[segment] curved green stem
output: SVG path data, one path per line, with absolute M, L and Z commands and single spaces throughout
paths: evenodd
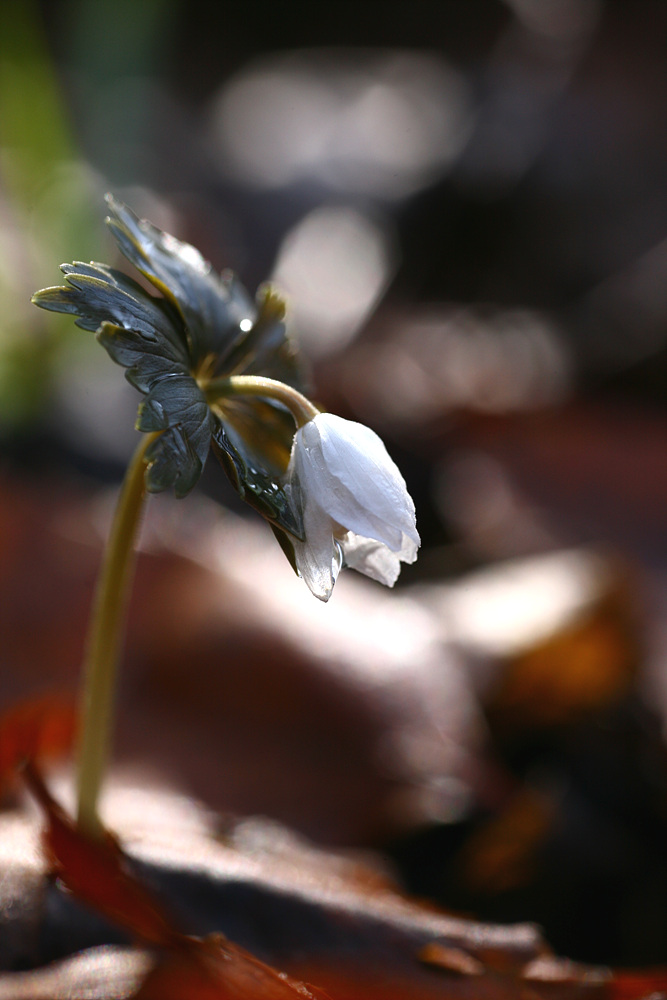
M 299 428 L 317 416 L 320 411 L 302 394 L 292 387 L 280 381 L 261 376 L 232 376 L 211 380 L 203 386 L 208 402 L 213 405 L 220 399 L 242 395 L 260 396 L 280 401 L 290 412 Z
M 100 836 L 102 828 L 98 813 L 98 798 L 110 750 L 114 708 L 116 671 L 122 647 L 124 622 L 134 562 L 134 549 L 140 523 L 145 493 L 146 450 L 159 433 L 144 435 L 128 467 L 117 504 L 94 599 L 84 661 L 82 696 L 79 713 L 78 776 L 78 825 L 90 836 Z

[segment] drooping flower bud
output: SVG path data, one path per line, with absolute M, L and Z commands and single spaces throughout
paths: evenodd
M 294 438 L 287 476 L 288 487 L 294 501 L 302 510 L 305 540 L 293 540 L 298 571 L 314 595 L 325 601 L 329 599 L 340 568 L 346 565 L 388 586 L 393 586 L 399 574 L 401 562 L 415 562 L 420 541 L 416 528 L 414 504 L 407 491 L 405 482 L 378 435 L 367 426 L 327 413 L 320 413 L 297 431 Z

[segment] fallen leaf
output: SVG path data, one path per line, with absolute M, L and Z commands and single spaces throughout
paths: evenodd
M 0 717 L 0 797 L 16 785 L 18 769 L 28 758 L 42 765 L 65 758 L 70 754 L 75 736 L 76 716 L 73 696 L 65 693 L 54 693 L 47 695 L 23 700 L 7 709 Z
M 166 948 L 178 946 L 182 937 L 160 905 L 130 870 L 123 852 L 115 839 L 107 833 L 99 840 L 89 839 L 81 832 L 51 796 L 33 764 L 28 764 L 25 769 L 25 782 L 45 814 L 47 826 L 43 836 L 44 851 L 53 872 L 67 889 L 81 901 L 89 905 L 145 943 Z
M 149 973 L 136 995 L 134 1000 L 291 1000 L 328 1000 L 327 994 L 272 968 L 220 935 L 216 935 L 203 940 L 190 939 L 189 947 L 171 953 Z
M 43 969 L 0 975 L 0 1000 L 55 1000 L 64 996 L 94 1000 L 281 1000 L 405 1000 L 642 1000 L 667 988 L 667 973 L 660 970 L 612 974 L 606 969 L 572 963 L 552 956 L 536 928 L 529 925 L 500 926 L 454 917 L 402 895 L 386 878 L 359 878 L 360 861 L 317 849 L 269 824 L 263 836 L 243 823 L 236 847 L 228 834 L 225 844 L 208 832 L 174 822 L 163 807 L 162 830 L 149 806 L 134 795 L 132 807 L 137 813 L 134 836 L 126 813 L 123 834 L 129 856 L 111 839 L 98 849 L 84 848 L 88 867 L 74 864 L 79 882 L 95 872 L 95 860 L 102 865 L 100 882 L 88 878 L 86 902 L 121 920 L 135 936 L 145 934 L 165 945 L 137 949 L 81 946 L 76 935 L 79 912 L 60 891 L 60 907 L 47 906 L 43 914 L 42 942 L 53 933 L 66 949 L 80 949 L 78 956 L 64 956 Z M 43 795 L 37 783 L 61 859 L 61 871 L 79 845 L 77 830 L 50 797 Z M 168 906 L 181 914 L 181 924 L 230 928 L 242 935 L 244 948 L 217 933 L 198 939 L 183 935 L 167 914 Z M 133 872 L 139 863 L 167 901 L 164 905 Z M 22 844 L 35 838 L 35 823 L 24 817 Z M 114 906 L 109 905 L 108 883 L 114 872 L 119 876 Z M 0 869 L 0 909 L 4 904 L 4 867 Z M 0 823 L 3 842 L 10 816 Z M 174 797 L 174 809 L 183 809 L 181 798 Z
M 24 771 L 26 784 L 46 815 L 47 825 L 43 838 L 44 850 L 53 872 L 77 899 L 92 907 L 144 943 L 159 949 L 161 956 L 136 995 L 141 1000 L 247 1000 L 281 1000 L 297 996 L 305 1000 L 327 1000 L 325 995 L 272 968 L 219 935 L 202 940 L 183 934 L 154 895 L 131 870 L 127 859 L 116 839 L 107 832 L 99 839 L 91 839 L 80 830 L 51 796 L 34 765 L 28 762 Z

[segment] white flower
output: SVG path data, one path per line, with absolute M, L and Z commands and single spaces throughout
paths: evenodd
M 295 502 L 302 507 L 305 541 L 293 540 L 298 571 L 314 595 L 324 601 L 329 599 L 340 568 L 344 564 L 388 586 L 393 586 L 399 574 L 401 562 L 415 562 L 420 541 L 415 522 L 415 509 L 404 480 L 380 438 L 369 427 L 326 413 L 321 413 L 296 431 L 287 473 L 289 489 Z

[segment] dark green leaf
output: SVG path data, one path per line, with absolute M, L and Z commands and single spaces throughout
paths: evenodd
M 173 485 L 176 496 L 183 497 L 193 488 L 200 476 L 208 455 L 213 424 L 213 416 L 203 393 L 191 375 L 167 374 L 155 382 L 139 407 L 136 425 L 137 429 L 145 432 L 166 431 L 151 445 L 146 483 L 148 490 L 155 493 Z
M 275 537 L 293 569 L 296 574 L 299 575 L 294 546 L 291 536 L 281 529 L 275 523 L 269 522 L 271 528 Z
M 295 427 L 293 418 L 288 411 L 275 402 L 258 397 L 245 397 L 227 398 L 225 405 L 223 419 L 227 432 L 235 447 L 242 452 L 248 465 L 261 465 L 268 476 L 275 477 L 285 474 L 289 460 Z
M 255 305 L 231 273 L 220 277 L 195 248 L 154 227 L 151 223 L 140 219 L 128 208 L 107 195 L 109 211 L 108 225 L 123 254 L 179 310 L 186 327 L 192 363 L 195 368 L 210 355 L 217 356 L 231 344 L 243 338 L 245 334 L 240 325 L 242 321 L 255 319 Z
M 34 304 L 51 311 L 74 314 L 77 326 L 95 332 L 103 322 L 109 322 L 139 335 L 145 346 L 163 341 L 173 359 L 188 365 L 187 349 L 175 317 L 165 301 L 151 296 L 135 281 L 121 272 L 101 264 L 77 262 L 60 266 L 67 279 L 68 285 L 43 289 L 32 296 Z
M 290 501 L 289 497 L 277 476 L 273 477 L 267 470 L 253 464 L 254 455 L 245 445 L 242 438 L 234 434 L 229 424 L 224 425 L 217 420 L 213 435 L 212 442 L 214 450 L 230 480 L 240 497 L 274 525 L 303 540 L 304 534 L 301 512 Z
M 152 493 L 157 493 L 173 487 L 176 497 L 183 498 L 188 494 L 197 482 L 202 472 L 202 464 L 179 425 L 168 429 L 147 449 L 146 456 L 148 464 L 146 474 L 146 489 Z
M 269 286 L 265 286 L 258 292 L 258 310 L 254 325 L 242 340 L 232 345 L 219 360 L 220 373 L 249 375 L 258 374 L 281 381 L 301 391 L 304 389 L 304 381 L 297 353 L 287 335 L 284 320 L 285 304 L 281 297 L 274 293 Z
M 113 360 L 120 365 L 126 368 L 125 374 L 128 381 L 143 393 L 149 392 L 157 381 L 175 375 L 189 375 L 188 366 L 174 356 L 174 352 L 165 349 L 165 343 L 161 340 L 154 343 L 145 343 L 132 331 L 116 326 L 111 323 L 103 323 L 98 332 L 97 338 Z

